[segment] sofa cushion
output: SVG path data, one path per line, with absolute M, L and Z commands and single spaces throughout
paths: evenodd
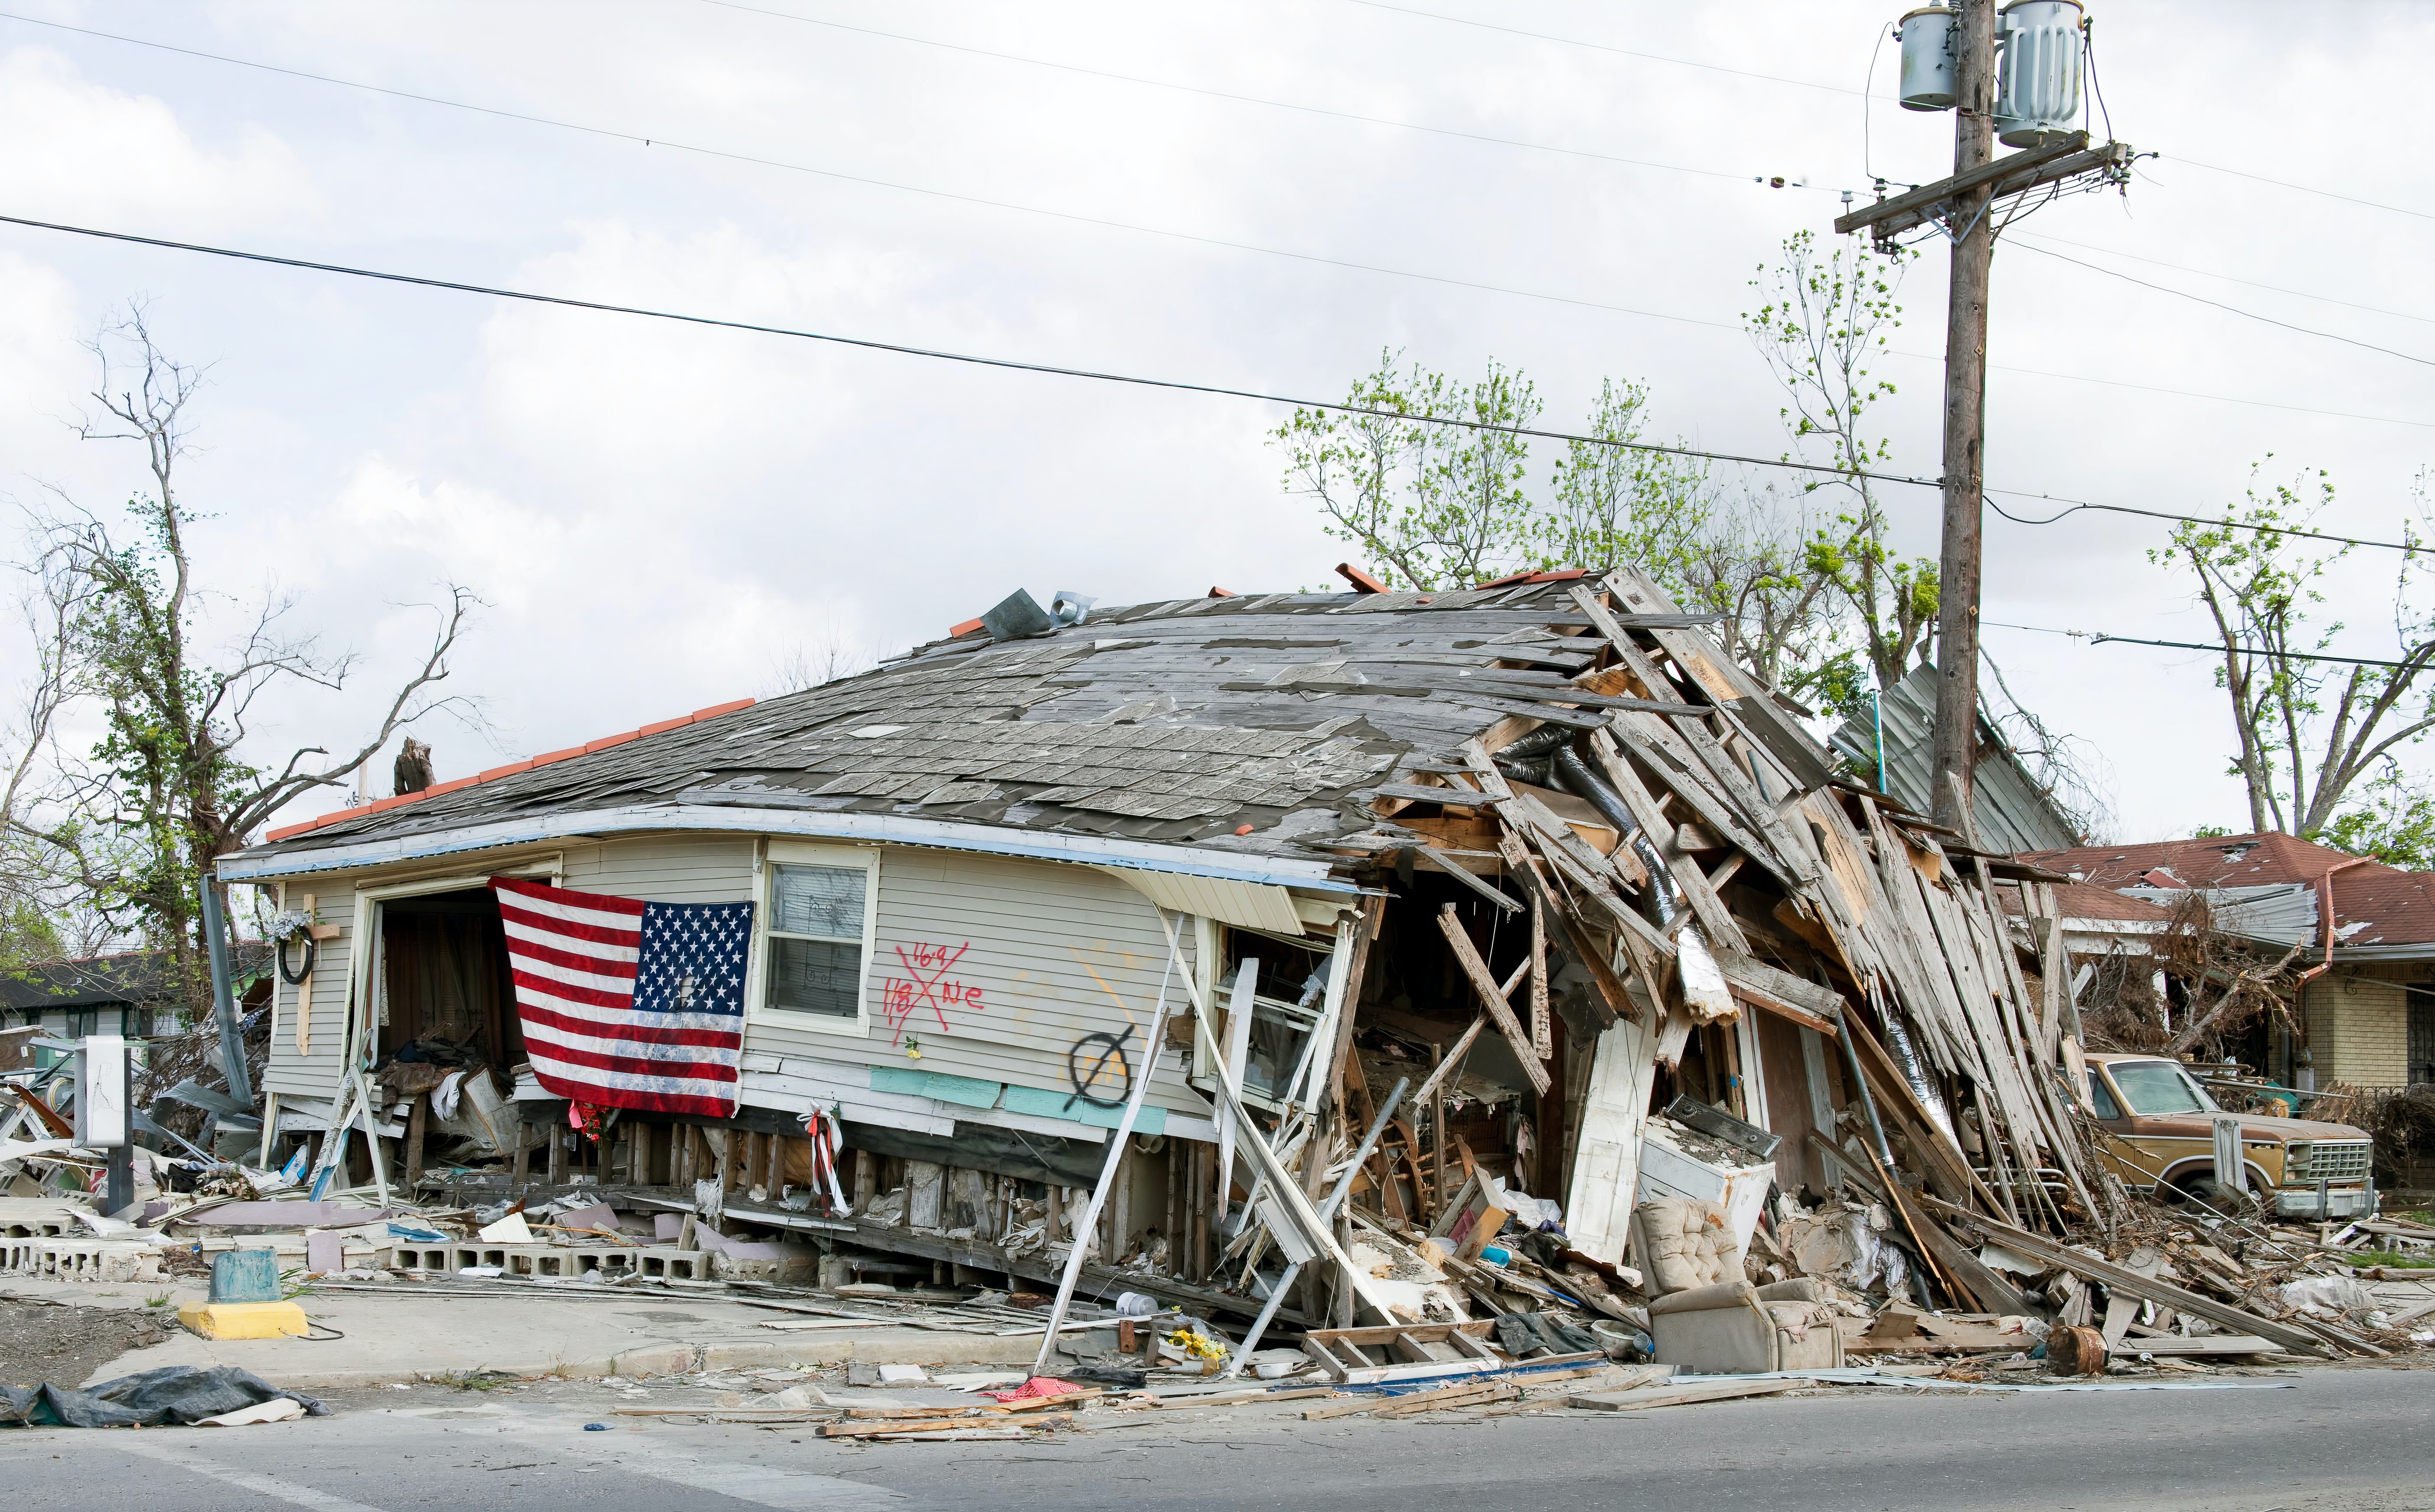
M 1831 1300 L 1829 1285 L 1812 1278 L 1794 1278 L 1758 1287 L 1755 1293 L 1758 1299 L 1764 1302 L 1781 1301 L 1824 1303 Z

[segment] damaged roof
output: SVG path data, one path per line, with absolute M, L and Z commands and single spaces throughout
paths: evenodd
M 2435 954 L 2435 874 L 2405 870 L 2273 831 L 2251 834 L 2027 852 L 2017 859 L 2133 897 L 2161 900 L 2185 889 L 2204 889 L 2219 894 L 2219 924 L 2257 937 L 2317 944 L 2316 887 L 2333 868 L 2332 885 L 2338 954 L 2379 948 L 2389 954 Z
M 862 675 L 749 706 L 722 706 L 473 781 L 274 831 L 248 860 L 549 814 L 664 805 L 880 814 L 1338 861 L 1321 843 L 1371 826 L 1366 800 L 1379 784 L 1457 755 L 1461 745 L 1509 716 L 1563 717 L 1565 709 L 1618 705 L 1568 680 L 1594 662 L 1586 616 L 1568 595 L 1580 575 L 1434 593 L 1288 593 L 1159 601 L 1092 613 L 1086 623 L 1002 643 L 976 632 L 929 644 Z

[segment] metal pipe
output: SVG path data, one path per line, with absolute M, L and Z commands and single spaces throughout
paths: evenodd
M 2332 881 L 2335 874 L 2348 868 L 2364 864 L 2370 857 L 2355 857 L 2331 866 L 2320 878 L 2317 885 L 2319 909 L 2323 930 L 2321 963 L 2305 971 L 2299 979 L 2302 987 L 2316 977 L 2328 971 L 2333 962 L 2335 929 Z
M 218 885 L 213 876 L 205 874 L 199 885 L 203 928 L 225 1079 L 230 1093 L 250 1106 L 254 1099 L 231 984 L 225 925 Z

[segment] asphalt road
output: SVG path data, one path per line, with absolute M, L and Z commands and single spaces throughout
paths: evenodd
M 0 1481 L 14 1506 L 405 1512 L 428 1508 L 715 1512 L 887 1506 L 1090 1509 L 1286 1508 L 1683 1508 L 1818 1512 L 2047 1507 L 2083 1512 L 2392 1512 L 2435 1508 L 2435 1371 L 2319 1368 L 2285 1378 L 2295 1389 L 1977 1396 L 1879 1394 L 1750 1400 L 1625 1415 L 1304 1423 L 1275 1407 L 1188 1423 L 1156 1418 L 1045 1441 L 907 1444 L 856 1448 L 790 1430 L 684 1425 L 613 1414 L 634 1400 L 611 1387 L 569 1383 L 518 1396 L 439 1388 L 347 1394 L 333 1418 L 244 1429 L 0 1432 Z

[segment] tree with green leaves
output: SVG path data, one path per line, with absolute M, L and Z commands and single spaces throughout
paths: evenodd
M 1271 438 L 1287 455 L 1286 490 L 1315 503 L 1331 536 L 1362 545 L 1389 587 L 1430 591 L 1467 586 L 1505 570 L 1529 531 L 1530 502 L 1525 490 L 1528 439 L 1512 432 L 1533 425 L 1542 406 L 1530 381 L 1491 361 L 1485 377 L 1467 385 L 1416 365 L 1399 375 L 1394 353 L 1383 353 L 1377 369 L 1354 384 L 1343 410 L 1298 408 Z
M 1840 495 L 1831 524 L 1817 527 L 1805 544 L 1805 576 L 1826 584 L 1848 611 L 1859 644 L 1856 649 L 1880 688 L 1891 687 L 1931 651 L 1938 602 L 1936 562 L 1925 558 L 1906 558 L 1891 546 L 1887 514 L 1869 473 L 1888 460 L 1889 444 L 1871 417 L 1875 405 L 1895 396 L 1895 386 L 1874 369 L 1902 320 L 1897 296 L 1904 260 L 1841 248 L 1822 255 L 1813 233 L 1804 230 L 1784 242 L 1779 263 L 1762 266 L 1751 283 L 1760 307 L 1742 316 L 1745 328 L 1787 396 L 1780 415 L 1793 441 L 1793 455 L 1838 470 L 1807 487 Z M 1830 705 L 1849 711 L 1862 702 L 1866 690 L 1849 661 L 1840 668 L 1822 665 L 1813 679 Z
M 1465 587 L 1516 571 L 1572 566 L 1601 573 L 1630 562 L 1651 576 L 1689 610 L 1718 612 L 1725 647 L 1765 680 L 1798 691 L 1833 634 L 1826 584 L 1807 571 L 1806 518 L 1770 492 L 1720 483 L 1703 463 L 1657 447 L 1646 439 L 1647 388 L 1632 383 L 1603 383 L 1582 428 L 1543 476 L 1531 472 L 1529 438 L 1512 433 L 1534 425 L 1543 407 L 1529 380 L 1493 362 L 1485 377 L 1469 385 L 1389 354 L 1349 391 L 1345 409 L 1300 409 L 1271 438 L 1287 457 L 1286 490 L 1317 505 L 1328 534 L 1356 544 L 1390 587 L 1430 591 Z
M 2237 747 L 2230 769 L 2245 781 L 2253 830 L 2277 830 L 2370 853 L 2385 849 L 2414 855 L 2424 849 L 2428 799 L 2404 778 L 2397 757 L 2435 727 L 2435 607 L 2424 602 L 2415 561 L 2420 524 L 2404 520 L 2404 552 L 2391 590 L 2392 664 L 2348 666 L 2307 657 L 2330 653 L 2346 621 L 2318 621 L 2335 568 L 2353 554 L 2350 545 L 2317 550 L 2286 532 L 2305 526 L 2335 502 L 2335 487 L 2323 471 L 2268 486 L 2260 463 L 2239 509 L 2215 524 L 2183 524 L 2150 559 L 2188 582 L 2212 621 L 2221 651 L 2215 680 L 2229 697 Z M 2423 473 L 2416 491 L 2423 522 L 2426 502 Z
M 230 651 L 216 656 L 207 643 L 206 598 L 188 535 L 197 518 L 178 490 L 177 464 L 191 454 L 191 409 L 204 374 L 162 353 L 138 308 L 104 326 L 91 347 L 101 368 L 93 411 L 75 426 L 82 438 L 138 445 L 151 484 L 129 499 L 125 529 L 59 493 L 32 521 L 36 551 L 23 571 L 41 675 L 22 740 L 13 743 L 0 819 L 7 840 L 75 898 L 76 907 L 115 928 L 131 927 L 176 957 L 194 1002 L 202 1000 L 199 885 L 217 856 L 236 849 L 278 810 L 308 791 L 343 785 L 401 730 L 441 706 L 467 704 L 435 692 L 476 599 L 451 585 L 428 655 L 395 693 L 371 739 L 337 755 L 308 746 L 269 765 L 250 756 L 248 720 L 259 698 L 275 688 L 343 689 L 358 660 L 284 630 L 287 601 L 266 598 Z M 62 728 L 86 715 L 101 729 L 100 740 L 83 756 L 61 747 Z

